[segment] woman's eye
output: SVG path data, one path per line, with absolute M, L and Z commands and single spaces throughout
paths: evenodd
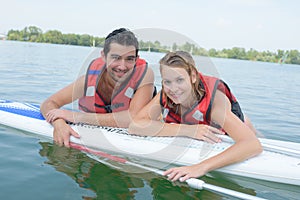
M 181 83 L 185 80 L 182 78 L 178 79 L 176 81 L 177 83 Z

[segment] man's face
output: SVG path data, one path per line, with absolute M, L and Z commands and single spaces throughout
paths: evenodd
M 117 82 L 121 82 L 125 80 L 131 73 L 135 65 L 137 57 L 136 54 L 136 48 L 133 46 L 124 46 L 116 43 L 112 43 L 110 46 L 110 50 L 107 55 L 105 59 L 107 66 L 107 71 L 113 80 Z

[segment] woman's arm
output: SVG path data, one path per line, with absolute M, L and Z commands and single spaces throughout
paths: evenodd
M 262 151 L 262 147 L 258 139 L 253 131 L 235 115 L 231 111 L 231 105 L 227 97 L 221 92 L 217 90 L 213 106 L 211 116 L 212 120 L 221 125 L 226 132 L 235 142 L 233 145 L 223 152 L 212 158 L 207 161 L 209 163 L 207 166 L 209 171 L 231 164 L 242 161 L 258 154 Z
M 233 145 L 224 151 L 217 155 L 207 159 L 200 163 L 190 166 L 181 167 L 177 168 L 172 168 L 166 171 L 164 175 L 168 175 L 170 179 L 174 181 L 182 177 L 180 180 L 183 181 L 193 177 L 198 177 L 203 175 L 210 171 L 229 165 L 235 163 L 243 161 L 258 154 L 262 151 L 262 147 L 259 141 L 252 130 L 239 119 L 231 111 L 231 105 L 227 97 L 221 92 L 217 91 L 213 105 L 212 109 L 211 118 L 215 122 L 221 125 L 223 128 L 235 142 Z
M 220 139 L 214 133 L 223 134 L 221 131 L 213 127 L 206 125 L 196 125 L 176 124 L 172 124 L 166 123 L 160 120 L 161 116 L 160 93 L 158 93 L 145 107 L 141 109 L 139 113 L 136 116 L 133 121 L 129 126 L 129 132 L 133 134 L 141 135 L 146 136 L 184 136 L 204 140 L 211 143 L 220 142 Z

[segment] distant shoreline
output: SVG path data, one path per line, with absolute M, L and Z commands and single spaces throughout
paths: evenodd
M 171 46 L 164 46 L 158 41 L 153 42 L 140 40 L 139 43 L 141 51 L 162 52 L 162 53 L 170 51 L 181 50 L 189 52 L 193 55 L 206 56 L 220 58 L 225 58 L 245 60 L 268 62 L 283 64 L 295 64 L 300 65 L 300 52 L 297 50 L 277 50 L 277 52 L 265 51 L 260 52 L 254 49 L 246 50 L 240 47 L 234 47 L 230 49 L 225 48 L 221 50 L 217 50 L 214 48 L 207 50 L 203 48 L 197 46 L 188 42 L 182 45 L 178 45 L 175 43 Z M 60 44 L 80 46 L 84 46 L 103 47 L 105 39 L 105 37 L 96 37 L 86 34 L 78 35 L 80 34 L 64 34 L 57 30 L 49 30 L 44 33 L 40 28 L 34 26 L 25 27 L 23 30 L 12 30 L 8 31 L 6 39 L 4 35 L 1 39 L 17 41 L 22 41 L 43 43 Z

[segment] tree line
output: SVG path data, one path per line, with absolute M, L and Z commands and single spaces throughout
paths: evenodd
M 30 27 L 26 27 L 22 30 L 9 30 L 7 35 L 7 39 L 10 40 L 22 41 L 35 42 L 45 43 L 60 44 L 75 45 L 86 46 L 90 46 L 94 44 L 96 46 L 100 46 L 104 44 L 104 42 L 105 38 L 90 36 L 92 35 L 84 34 L 81 35 L 77 34 L 64 34 L 61 32 L 57 30 L 50 30 L 43 33 L 43 31 L 39 28 L 35 26 L 28 26 Z
M 208 50 L 187 42 L 182 45 L 178 45 L 175 43 L 171 46 L 162 45 L 159 41 L 152 42 L 148 41 L 143 41 L 139 41 L 140 45 L 140 50 L 156 52 L 164 52 L 178 50 L 182 50 L 187 51 L 194 55 L 206 56 L 222 58 L 226 58 L 246 60 L 257 61 L 281 63 L 296 64 L 300 65 L 300 52 L 297 50 L 277 50 L 277 52 L 265 51 L 260 52 L 254 49 L 246 50 L 245 48 L 235 47 L 228 49 L 217 50 L 213 48 Z M 97 37 L 86 34 L 70 34 L 72 33 L 64 34 L 57 30 L 49 30 L 44 33 L 41 29 L 35 26 L 30 26 L 20 30 L 9 30 L 7 36 L 8 40 L 35 42 L 47 43 L 60 44 L 103 47 L 104 43 L 105 37 Z

